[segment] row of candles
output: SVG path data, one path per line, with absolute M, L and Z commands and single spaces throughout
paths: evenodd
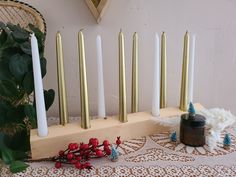
M 155 54 L 154 67 L 153 88 L 152 111 L 152 115 L 157 118 L 160 114 L 160 108 L 165 108 L 167 104 L 166 91 L 167 88 L 166 83 L 166 35 L 164 31 L 161 36 L 161 43 L 158 34 L 155 35 Z M 192 102 L 193 94 L 194 63 L 195 45 L 195 35 L 192 36 L 190 41 L 189 33 L 187 31 L 184 37 L 182 75 L 180 99 L 180 109 L 186 112 L 189 102 Z M 43 94 L 43 89 L 37 42 L 36 36 L 31 35 L 31 42 L 33 63 L 36 105 L 38 131 L 38 135 L 41 137 L 47 136 L 48 132 L 44 99 Z M 86 71 L 85 49 L 84 44 L 84 38 L 82 30 L 80 30 L 78 35 L 79 65 L 80 81 L 80 92 L 81 114 L 81 127 L 86 129 L 91 127 L 90 123 L 89 108 L 88 93 Z M 60 117 L 60 124 L 65 125 L 68 123 L 68 113 L 66 91 L 64 71 L 63 51 L 62 44 L 62 38 L 59 31 L 56 35 L 57 72 L 58 80 L 59 113 Z M 127 122 L 126 87 L 125 64 L 124 35 L 122 31 L 120 31 L 118 36 L 119 46 L 119 120 L 122 122 Z M 138 77 L 139 73 L 138 66 L 139 57 L 138 46 L 138 35 L 135 31 L 133 35 L 132 62 L 132 81 L 131 104 L 131 112 L 134 113 L 139 111 L 139 90 L 138 83 L 139 79 Z M 98 117 L 106 117 L 104 88 L 103 71 L 103 66 L 102 43 L 101 36 L 97 35 L 96 41 L 97 51 L 98 81 Z

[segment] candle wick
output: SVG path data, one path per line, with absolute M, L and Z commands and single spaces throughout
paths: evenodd
M 81 30 L 80 28 L 80 31 L 84 31 L 85 29 L 86 28 L 82 28 Z
M 122 29 L 120 29 L 120 32 L 122 32 Z

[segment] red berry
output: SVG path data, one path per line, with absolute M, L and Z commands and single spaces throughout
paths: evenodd
M 83 156 L 85 154 L 84 151 L 80 151 L 80 156 Z
M 75 143 L 70 143 L 68 146 L 68 148 L 69 150 L 73 150 L 74 144 Z
M 93 147 L 97 147 L 99 144 L 99 142 L 97 138 L 94 138 L 91 144 L 92 144 Z
M 85 168 L 90 167 L 91 167 L 91 166 L 90 162 L 85 162 L 84 165 Z
M 104 152 L 106 152 L 106 155 L 111 155 L 111 149 L 108 149 Z
M 93 138 L 95 139 L 93 141 L 97 142 L 99 145 L 99 142 L 97 138 Z
M 77 160 L 73 159 L 69 161 L 71 162 L 69 163 L 73 164 L 77 163 Z
M 76 143 L 74 143 L 74 148 L 77 149 L 78 149 L 78 144 Z
M 74 154 L 72 153 L 68 153 L 67 156 L 68 161 L 69 160 L 73 158 L 74 156 Z
M 81 143 L 80 146 L 81 147 L 78 149 L 83 150 L 89 149 L 89 145 L 87 144 L 85 144 Z
M 82 150 L 83 150 L 83 143 L 80 143 L 79 149 Z
M 94 138 L 90 138 L 89 141 L 90 146 L 91 145 L 93 141 Z
M 97 157 L 102 157 L 103 155 L 103 151 L 99 149 L 95 149 L 97 150 L 95 152 Z
M 77 156 L 76 159 L 78 161 L 82 160 L 82 157 L 81 156 Z
M 104 146 L 104 151 L 107 151 L 105 150 L 110 149 L 109 146 Z
M 64 151 L 62 150 L 59 151 L 59 156 L 64 156 Z
M 77 149 L 78 148 L 78 144 L 76 143 L 70 143 L 68 146 L 69 150 L 71 150 L 72 151 Z
M 76 162 L 78 163 L 75 163 L 75 167 L 78 169 L 81 169 L 82 165 L 81 166 L 80 162 Z
M 82 163 L 80 169 L 84 169 L 85 167 Z
M 121 143 L 120 137 L 117 137 L 116 144 L 118 145 L 122 144 Z
M 83 147 L 83 149 L 89 149 L 89 145 L 88 144 L 84 144 Z
M 55 164 L 55 168 L 59 169 L 60 167 L 61 169 L 62 164 L 61 166 L 61 162 L 57 161 Z
M 110 144 L 108 140 L 104 140 L 103 143 L 104 146 L 109 146 Z

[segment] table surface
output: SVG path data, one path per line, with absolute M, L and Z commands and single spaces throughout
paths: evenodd
M 99 177 L 108 176 L 164 176 L 223 176 L 236 176 L 236 125 L 227 128 L 222 134 L 223 138 L 226 132 L 231 136 L 232 144 L 229 150 L 225 150 L 220 142 L 213 151 L 209 150 L 208 146 L 200 147 L 190 147 L 180 143 L 179 142 L 175 143 L 170 142 L 170 132 L 167 132 L 134 139 L 123 142 L 119 149 L 120 154 L 118 162 L 112 162 L 106 158 L 89 160 L 94 167 L 91 171 L 87 170 L 78 170 L 72 166 L 64 166 L 60 169 L 54 169 L 54 162 L 38 162 L 30 163 L 30 167 L 24 172 L 12 175 L 7 168 L 3 168 L 0 176 L 4 177 L 15 176 L 33 177 L 50 176 L 70 177 L 77 176 L 97 176 Z

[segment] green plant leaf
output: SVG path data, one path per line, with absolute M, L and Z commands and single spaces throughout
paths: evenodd
M 29 55 L 26 54 L 22 55 L 22 56 L 26 62 L 28 67 L 28 71 L 33 71 L 32 64 L 32 57 Z
M 26 152 L 30 151 L 30 134 L 28 130 L 27 130 L 25 126 L 24 129 L 22 129 L 18 131 L 13 136 L 7 135 L 4 136 L 4 142 L 8 148 L 12 149 L 14 151 L 21 151 Z
M 17 173 L 25 170 L 29 165 L 23 162 L 19 161 L 13 161 L 10 165 L 10 171 L 13 173 Z
M 16 30 L 14 31 L 13 31 L 12 35 L 14 39 L 18 42 L 23 42 L 29 39 L 29 34 L 24 30 Z
M 32 128 L 36 128 L 36 113 L 35 109 L 33 105 L 25 105 L 24 108 L 25 115 L 28 117 L 31 124 Z
M 18 25 L 14 25 L 10 23 L 8 23 L 7 26 L 12 32 L 12 35 L 14 39 L 18 42 L 20 42 L 20 43 L 25 41 L 29 39 L 29 32 L 26 30 L 22 28 L 21 28 L 19 24 Z
M 5 28 L 5 24 L 4 23 L 0 21 L 0 29 L 4 29 Z
M 27 63 L 21 55 L 17 54 L 13 56 L 10 59 L 9 64 L 9 68 L 11 72 L 18 81 L 21 81 L 23 78 L 25 74 L 28 70 L 28 66 Z
M 2 160 L 7 164 L 13 163 L 11 162 L 14 161 L 13 153 L 12 150 L 6 147 L 4 147 L 1 149 L 2 155 Z
M 18 47 L 14 47 L 10 46 L 11 47 L 8 47 L 4 49 L 0 49 L 1 53 L 1 56 L 0 61 L 3 61 L 9 63 L 10 58 L 15 55 L 20 53 L 21 51 Z
M 5 102 L 1 100 L 0 101 L 0 127 L 4 125 L 6 117 L 6 113 L 7 111 L 5 107 L 6 107 Z
M 1 30 L 3 31 L 0 31 L 0 46 L 1 46 L 6 42 L 8 34 L 7 34 L 5 30 Z
M 47 63 L 47 61 L 44 57 L 40 59 L 41 70 L 42 78 L 46 75 L 47 71 L 46 69 Z
M 23 88 L 27 93 L 28 95 L 32 93 L 34 89 L 34 85 L 33 72 L 32 71 L 27 73 L 26 74 L 23 80 L 23 81 L 22 85 L 23 83 Z
M 13 153 L 15 160 L 24 160 L 28 158 L 29 157 L 27 153 L 28 152 L 18 151 L 13 151 Z
M 4 97 L 9 97 L 11 98 L 15 97 L 15 98 L 17 97 L 19 93 L 16 85 L 13 81 L 9 80 L 0 80 L 0 95 Z
M 32 55 L 31 50 L 31 45 L 29 41 L 27 41 L 25 42 L 20 45 L 21 50 L 25 53 L 29 55 Z
M 20 26 L 19 25 L 15 25 L 9 22 L 9 23 L 6 24 L 7 27 L 12 31 L 20 30 Z
M 12 77 L 11 73 L 8 66 L 8 62 L 2 61 L 0 63 L 0 80 L 10 80 Z
M 4 136 L 4 135 L 1 131 L 0 133 L 0 150 L 1 152 L 4 147 L 5 149 Z M 1 158 L 2 160 L 2 156 L 0 156 Z
M 7 36 L 7 40 L 1 45 L 0 46 L 1 49 L 5 49 L 9 47 L 13 47 L 16 46 L 15 42 L 11 34 L 8 34 Z
M 53 103 L 54 101 L 55 95 L 55 91 L 51 89 L 50 90 L 46 91 L 48 90 L 44 90 L 45 105 L 46 110 L 48 110 Z
M 34 32 L 35 35 L 38 41 L 41 41 L 39 42 L 44 43 L 45 39 L 45 36 L 43 32 L 37 28 L 32 24 L 29 24 L 30 31 L 31 29 L 33 33 Z
M 24 123 L 25 114 L 24 111 L 24 106 L 22 105 L 18 105 L 20 106 L 10 108 L 9 110 L 8 108 L 7 115 L 7 120 L 10 124 L 12 122 L 19 123 Z

